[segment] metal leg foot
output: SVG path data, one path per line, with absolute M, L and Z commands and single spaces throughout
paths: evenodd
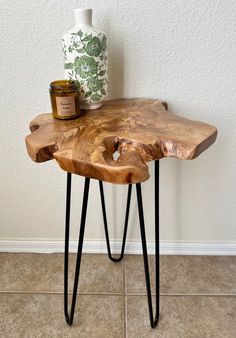
M 71 173 L 67 173 L 67 186 L 66 209 L 65 243 L 64 266 L 64 313 L 66 321 L 68 325 L 73 325 L 74 312 L 76 303 L 76 299 L 78 286 L 80 269 L 81 260 L 84 234 L 86 218 L 88 200 L 90 180 L 89 178 L 85 178 L 84 191 L 82 209 L 79 237 L 77 255 L 75 272 L 73 292 L 70 312 L 69 314 L 68 307 L 68 273 L 69 239 L 70 217 L 71 193 Z
M 129 184 L 128 189 L 127 199 L 126 210 L 125 220 L 123 236 L 121 252 L 120 256 L 118 258 L 114 258 L 111 253 L 110 242 L 109 237 L 109 233 L 108 229 L 106 211 L 105 202 L 103 186 L 103 182 L 99 180 L 99 184 L 101 200 L 103 216 L 105 233 L 107 247 L 108 255 L 109 259 L 114 262 L 119 262 L 123 259 L 125 247 L 127 232 L 129 216 L 130 204 L 132 188 L 132 184 Z

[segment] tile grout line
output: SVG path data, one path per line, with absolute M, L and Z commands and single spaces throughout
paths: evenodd
M 102 296 L 146 296 L 146 293 L 126 293 L 126 285 L 125 281 L 126 275 L 126 269 L 124 264 L 123 271 L 123 288 L 124 292 L 120 293 L 108 292 L 110 293 L 90 292 L 78 292 L 78 295 L 87 295 L 91 296 L 95 295 Z M 205 297 L 236 297 L 236 293 L 170 293 L 172 294 L 166 293 L 161 293 L 160 296 L 163 297 L 177 297 L 175 296 L 184 297 L 198 296 Z M 5 291 L 0 291 L 0 295 L 9 294 L 25 294 L 34 295 L 32 294 L 41 295 L 61 295 L 65 294 L 61 291 L 60 292 L 54 291 L 56 292 L 50 291 L 12 291 L 9 290 Z M 68 294 L 72 295 L 72 291 L 69 291 Z M 153 293 L 153 296 L 155 296 L 155 293 Z
M 126 290 L 125 292 L 126 288 L 126 277 L 125 268 L 126 264 L 125 263 L 125 259 L 123 262 L 123 307 L 124 315 L 123 313 L 124 327 L 124 338 L 128 337 L 127 336 L 127 331 L 126 333 L 127 328 L 126 317 Z
M 162 293 L 164 294 L 160 294 L 160 297 L 236 297 L 236 295 L 235 293 L 231 293 L 223 294 L 225 293 L 211 294 L 204 294 L 200 293 L 186 294 L 182 293 L 174 294 Z M 147 295 L 143 293 L 139 293 L 133 294 L 127 293 L 126 296 L 132 296 L 136 297 L 141 296 L 147 296 Z M 155 293 L 151 295 L 154 296 L 155 296 Z
M 9 294 L 18 294 L 41 295 L 62 295 L 65 293 L 61 292 L 52 292 L 42 291 L 44 292 L 36 291 L 0 291 L 0 295 Z M 123 296 L 123 293 L 98 293 L 82 292 L 78 292 L 77 296 L 81 295 L 81 296 L 85 295 L 92 296 Z M 68 292 L 69 295 L 72 295 L 72 292 Z

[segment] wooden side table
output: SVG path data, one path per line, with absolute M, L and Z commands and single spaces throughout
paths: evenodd
M 156 328 L 159 317 L 160 298 L 159 257 L 159 159 L 166 157 L 175 157 L 181 159 L 195 159 L 215 141 L 217 134 L 216 128 L 207 124 L 180 117 L 168 111 L 166 103 L 150 99 L 122 99 L 117 100 L 106 101 L 102 107 L 93 111 L 82 111 L 81 117 L 75 120 L 63 121 L 54 119 L 51 114 L 42 114 L 33 119 L 30 125 L 31 134 L 26 137 L 26 144 L 28 153 L 32 160 L 39 162 L 55 159 L 63 170 L 67 172 L 66 214 L 65 229 L 64 282 L 64 313 L 68 325 L 72 325 L 74 316 L 79 277 L 89 192 L 90 177 L 99 181 L 100 193 L 108 255 L 111 260 L 115 262 L 121 261 L 124 255 L 132 189 L 132 184 L 136 185 L 137 199 L 146 283 L 151 328 Z M 118 258 L 114 258 L 111 253 L 104 194 L 103 181 L 118 184 L 128 184 L 128 189 L 125 220 L 121 253 Z M 153 311 L 144 219 L 141 184 L 149 178 L 147 162 L 155 160 L 155 259 L 156 295 L 155 299 L 156 307 L 155 315 Z M 68 312 L 68 258 L 71 196 L 71 173 L 80 175 L 85 177 L 84 191 L 77 256 L 71 308 Z

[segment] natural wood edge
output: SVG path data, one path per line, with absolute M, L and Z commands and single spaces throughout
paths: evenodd
M 33 119 L 30 124 L 31 135 L 26 136 L 25 142 L 29 156 L 36 162 L 42 162 L 55 159 L 63 170 L 83 176 L 118 184 L 138 183 L 146 181 L 149 177 L 147 162 L 165 157 L 172 157 L 189 160 L 194 159 L 214 143 L 217 136 L 217 129 L 207 124 L 183 118 L 167 110 L 168 106 L 166 102 L 148 99 L 119 99 L 121 100 L 106 101 L 103 107 L 95 111 L 82 111 L 82 116 L 78 120 L 62 121 L 53 119 L 51 114 L 40 114 Z M 120 155 L 117 161 L 113 160 L 113 154 L 118 148 Z

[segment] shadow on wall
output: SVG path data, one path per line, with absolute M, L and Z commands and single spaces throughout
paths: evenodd
M 176 160 L 173 166 L 174 168 L 175 183 L 175 187 L 174 196 L 176 196 L 175 211 L 174 210 L 175 216 L 175 220 L 174 229 L 175 233 L 173 234 L 174 236 L 177 240 L 181 240 L 182 238 L 183 233 L 182 216 L 182 202 L 181 204 L 183 194 L 182 183 L 183 185 L 182 173 L 183 173 L 181 160 L 176 159 Z
M 109 99 L 121 98 L 125 97 L 124 90 L 124 50 L 122 41 L 123 40 L 119 41 L 117 36 L 115 37 L 112 36 L 112 30 L 110 30 L 110 23 L 106 21 L 106 30 L 108 37 L 108 87 Z M 112 218 L 114 223 L 110 229 L 110 233 L 112 234 L 111 238 L 118 239 L 122 240 L 123 232 L 123 211 L 121 217 L 118 217 L 118 213 L 121 211 L 119 197 L 120 199 L 121 192 L 117 189 L 116 185 L 111 185 L 112 207 Z M 122 224 L 117 224 L 121 221 L 122 219 Z M 123 194 L 127 194 L 123 190 Z
M 109 67 L 108 73 L 109 89 L 108 87 L 109 94 L 109 98 L 121 98 L 125 97 L 124 92 L 124 51 L 123 47 L 122 42 L 121 43 L 117 43 L 108 47 L 108 57 L 109 63 L 108 67 Z

